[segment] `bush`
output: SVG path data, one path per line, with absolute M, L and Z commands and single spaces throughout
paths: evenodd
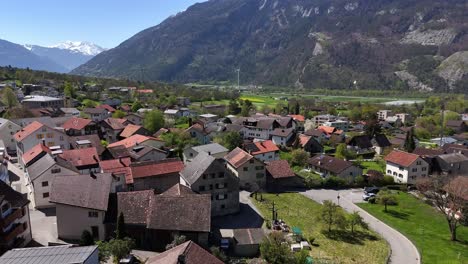
M 376 203 L 376 198 L 374 197 L 370 197 L 368 200 L 369 203 L 374 204 Z
M 362 187 L 366 185 L 366 182 L 363 176 L 359 176 L 355 178 L 354 183 L 355 186 Z
M 392 176 L 386 175 L 383 177 L 382 184 L 383 185 L 389 185 L 394 184 L 394 178 Z
M 304 181 L 305 182 L 305 186 L 310 189 L 314 188 L 318 188 L 322 187 L 323 181 L 321 177 L 317 175 L 313 175 L 315 176 L 306 177 Z
M 326 188 L 339 188 L 344 187 L 347 185 L 346 180 L 338 177 L 333 176 L 328 178 L 324 181 L 323 186 Z

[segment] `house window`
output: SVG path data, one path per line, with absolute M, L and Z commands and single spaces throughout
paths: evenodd
M 223 200 L 227 199 L 227 194 L 218 194 L 217 196 L 217 200 Z
M 248 167 L 244 167 L 243 170 L 244 171 L 248 171 Z
M 413 168 L 412 171 L 413 172 L 417 172 L 417 168 Z
M 391 170 L 387 170 L 387 174 L 391 174 Z
M 43 138 L 43 134 L 38 134 L 36 135 L 37 139 L 42 139 Z
M 213 190 L 213 184 L 210 184 L 209 187 L 210 190 Z
M 264 166 L 256 166 L 255 169 L 258 170 L 263 170 L 264 168 Z
M 215 177 L 215 173 L 212 173 L 211 176 L 212 179 L 216 178 Z
M 421 165 L 421 161 L 417 161 L 416 165 Z
M 270 156 L 267 157 L 270 159 L 274 158 L 270 155 Z
M 200 191 L 205 191 L 205 186 L 199 186 L 199 191 L 202 192 Z
M 88 217 L 91 218 L 97 218 L 98 216 L 98 212 L 94 211 L 89 211 L 88 213 Z
M 427 167 L 421 167 L 423 168 L 420 170 L 425 171 L 427 170 Z
M 399 174 L 398 177 L 403 178 L 403 175 L 401 174 Z
M 47 138 L 53 138 L 54 134 L 53 136 L 53 133 L 47 133 L 46 137 L 47 135 Z
M 224 172 L 219 172 L 218 175 L 219 178 L 224 178 L 225 174 Z
M 221 209 L 225 209 L 225 205 L 223 203 L 220 207 Z
M 63 142 L 64 138 L 61 134 L 60 139 L 61 142 L 62 140 Z
M 48 181 L 43 181 L 42 183 L 42 187 L 47 187 L 48 185 Z
M 254 162 L 254 160 L 252 159 L 248 162 L 251 164 L 255 163 Z
M 48 198 L 49 196 L 49 192 L 46 192 L 42 194 L 43 198 Z
M 205 180 L 206 179 L 206 175 L 205 174 L 201 177 Z
M 61 169 L 59 168 L 55 168 L 51 170 L 52 175 L 53 174 L 62 172 L 61 171 Z
M 264 176 L 264 174 L 262 173 L 257 173 L 256 176 L 256 178 L 263 178 Z

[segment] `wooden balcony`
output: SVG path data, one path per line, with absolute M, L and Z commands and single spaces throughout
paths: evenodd
M 4 219 L 0 219 L 0 229 L 4 228 L 8 226 L 17 219 L 19 219 L 22 217 L 23 217 L 22 209 L 20 208 L 16 209 L 14 209 L 14 211 L 9 215 L 5 218 Z

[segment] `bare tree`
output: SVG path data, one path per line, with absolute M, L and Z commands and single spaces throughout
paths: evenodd
M 468 196 L 468 177 L 464 176 L 452 177 L 448 176 L 435 175 L 419 180 L 417 183 L 417 187 L 434 206 L 441 212 L 442 212 L 448 224 L 451 235 L 451 241 L 457 241 L 456 233 L 457 229 L 461 223 L 468 220 L 468 208 L 467 204 Z

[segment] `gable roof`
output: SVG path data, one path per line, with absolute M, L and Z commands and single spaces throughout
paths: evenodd
M 256 155 L 266 153 L 279 151 L 279 148 L 270 140 L 265 141 L 255 142 L 248 144 L 245 145 L 245 149 L 253 155 L 255 156 Z
M 228 151 L 228 149 L 221 145 L 217 143 L 211 143 L 209 144 L 201 145 L 193 147 L 191 148 L 194 150 L 199 153 L 199 152 L 203 151 L 209 154 L 210 155 L 226 152 Z
M 273 136 L 283 137 L 287 137 L 291 135 L 293 132 L 294 131 L 293 128 L 281 129 L 283 128 L 277 128 L 273 130 L 271 134 Z
M 128 124 L 120 134 L 121 137 L 126 138 L 127 138 L 133 135 L 139 130 L 143 128 L 144 127 L 136 125 L 130 124 Z
M 106 113 L 107 115 L 108 111 L 106 109 L 102 108 L 84 108 L 83 111 L 84 112 L 88 114 L 101 114 Z
M 123 130 L 125 127 L 125 122 L 127 122 L 127 119 L 111 118 L 106 118 L 106 119 L 101 122 L 103 122 L 108 125 L 108 126 L 114 130 Z
M 191 241 L 188 241 L 184 243 L 173 248 L 163 252 L 156 256 L 149 258 L 146 263 L 149 264 L 179 264 L 179 256 L 184 256 L 185 263 L 190 264 L 197 264 L 201 263 L 206 264 L 222 264 L 223 262 L 207 251 L 199 246 L 195 243 Z
M 100 160 L 97 151 L 95 147 L 91 147 L 89 148 L 76 149 L 68 150 L 63 150 L 62 154 L 59 154 L 59 158 L 60 157 L 72 163 L 74 166 L 78 167 L 85 166 L 89 166 L 98 164 Z
M 388 147 L 392 145 L 388 139 L 385 134 L 378 134 L 374 136 L 374 140 L 377 146 L 382 147 Z
M 441 160 L 448 164 L 451 164 L 464 162 L 468 162 L 468 157 L 460 153 L 451 153 L 447 154 L 443 154 L 436 157 L 438 158 L 436 159 Z
M 40 129 L 45 125 L 34 120 L 34 122 L 33 122 L 22 129 L 15 134 L 14 137 L 16 141 L 21 142 L 22 140 L 30 135 L 36 131 Z
M 195 183 L 210 166 L 215 162 L 216 158 L 207 154 L 206 152 L 201 152 L 190 163 L 186 164 L 185 168 L 180 172 L 180 175 L 190 184 L 191 184 Z
M 440 149 L 432 149 L 421 147 L 416 147 L 413 151 L 412 153 L 421 156 L 435 156 L 444 154 L 444 150 Z
M 28 167 L 27 166 L 27 170 L 30 180 L 33 181 L 54 165 L 58 165 L 62 167 L 78 173 L 78 171 L 71 163 L 64 160 L 58 157 L 54 158 L 50 154 L 46 154 Z
M 336 174 L 337 174 L 354 165 L 351 162 L 340 159 L 325 155 L 316 155 L 308 160 L 308 164 L 318 167 Z
M 308 136 L 320 137 L 325 135 L 325 133 L 321 130 L 315 129 L 311 129 L 306 131 L 305 132 L 304 134 Z
M 348 145 L 356 146 L 362 149 L 372 148 L 373 146 L 371 140 L 371 138 L 367 135 L 357 135 L 359 136 L 354 136 L 348 143 Z
M 80 118 L 76 117 L 72 117 L 64 123 L 62 127 L 66 130 L 72 129 L 77 130 L 81 130 L 83 129 L 93 121 L 89 119 Z
M 285 178 L 294 177 L 296 176 L 294 172 L 291 168 L 287 160 L 277 160 L 275 161 L 271 161 L 266 163 L 266 169 L 269 174 L 274 178 L 276 179 L 281 178 Z
M 225 156 L 224 159 L 231 165 L 235 168 L 237 169 L 238 168 L 250 160 L 254 158 L 254 157 L 245 151 L 238 147 L 232 151 Z
M 38 144 L 29 150 L 24 153 L 22 157 L 23 162 L 26 166 L 30 165 L 29 163 L 36 158 L 40 157 L 40 156 L 51 152 L 49 148 L 41 143 Z
M 393 150 L 392 152 L 388 154 L 385 158 L 385 161 L 400 165 L 404 167 L 408 167 L 412 165 L 420 156 L 415 154 L 397 150 Z
M 446 124 L 447 126 L 448 127 L 452 127 L 457 128 L 461 127 L 464 123 L 465 125 L 465 121 L 461 120 L 447 120 Z
M 9 202 L 13 208 L 20 208 L 26 205 L 30 202 L 27 198 L 27 195 L 21 194 L 23 193 L 18 192 L 12 188 L 7 184 L 4 182 L 0 180 L 0 203 L 5 200 Z
M 263 229 L 261 228 L 247 228 L 245 229 L 233 229 L 233 236 L 237 243 L 237 245 L 259 245 L 263 241 L 265 237 L 265 233 Z
M 121 192 L 117 193 L 118 215 L 121 213 L 124 215 L 125 223 L 128 224 L 146 225 L 147 221 L 147 217 L 149 210 L 149 206 L 151 198 L 155 195 L 153 190 L 145 190 L 143 191 Z
M 112 113 L 116 111 L 117 110 L 113 107 L 107 104 L 103 104 L 95 107 L 97 108 L 106 109 L 107 111 Z
M 302 115 L 288 115 L 291 117 L 295 120 L 299 122 L 305 122 L 305 117 Z
M 103 211 L 107 210 L 110 191 L 111 187 L 112 177 L 110 173 L 99 173 L 101 174 L 68 176 L 56 176 L 52 182 L 51 191 L 50 202 L 60 204 L 92 209 Z
M 119 146 L 123 146 L 126 148 L 130 148 L 145 141 L 150 139 L 150 137 L 142 135 L 135 134 L 135 135 L 129 137 L 120 141 L 116 142 L 113 143 L 108 145 L 108 148 L 113 148 Z
M 298 138 L 298 142 L 301 147 L 302 147 L 306 146 L 308 142 L 312 139 L 312 136 L 310 136 L 303 134 L 299 134 Z
M 158 176 L 176 173 L 179 173 L 184 167 L 183 162 L 178 159 L 165 159 L 167 160 L 155 161 L 150 161 L 134 163 L 131 163 L 130 167 L 131 169 L 133 179 L 141 178 Z

